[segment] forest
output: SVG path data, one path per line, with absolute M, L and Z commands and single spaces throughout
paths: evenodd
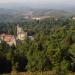
M 68 75 L 68 72 L 70 72 L 74 73 L 75 71 L 75 20 L 73 20 L 69 18 L 65 19 L 66 18 L 60 18 L 57 20 L 56 20 L 53 18 L 48 18 L 50 19 L 38 20 L 27 20 L 23 22 L 13 23 L 0 23 L 0 33 L 4 33 L 2 32 L 13 35 L 17 36 L 16 35 L 16 25 L 19 24 L 24 30 L 25 31 L 30 31 L 34 32 L 34 40 L 31 40 L 27 38 L 20 44 L 18 44 L 15 48 L 14 46 L 10 47 L 9 45 L 4 42 L 0 43 L 0 73 L 11 73 L 11 71 L 24 72 L 37 72 L 54 71 L 55 73 L 55 75 Z

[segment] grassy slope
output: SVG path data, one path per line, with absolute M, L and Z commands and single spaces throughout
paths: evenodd
M 9 74 L 0 74 L 1 75 L 57 75 L 55 73 L 50 71 L 42 72 L 20 72 L 18 73 L 14 71 L 13 73 L 13 71 Z M 66 75 L 75 75 L 75 73 L 69 73 Z

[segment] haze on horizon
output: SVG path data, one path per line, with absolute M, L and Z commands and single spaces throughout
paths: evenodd
M 3 7 L 15 7 L 16 5 L 16 7 L 20 6 L 24 6 L 36 8 L 75 8 L 75 0 L 0 0 L 0 5 L 1 9 Z

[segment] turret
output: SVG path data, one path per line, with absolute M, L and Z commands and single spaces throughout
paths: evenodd
M 17 26 L 17 39 L 22 41 L 23 39 L 24 41 L 27 36 L 27 32 L 24 32 L 22 28 L 18 25 Z

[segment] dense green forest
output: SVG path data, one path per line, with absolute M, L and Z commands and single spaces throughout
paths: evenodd
M 16 25 L 19 24 L 24 30 L 25 31 L 30 31 L 34 32 L 34 40 L 32 40 L 28 39 L 28 38 L 23 41 L 24 42 L 20 44 L 15 47 L 13 46 L 11 47 L 4 42 L 3 41 L 0 45 L 0 73 L 8 73 L 12 71 L 13 70 L 15 70 L 19 72 L 29 72 L 27 71 L 33 72 L 40 71 L 38 72 L 45 71 L 55 71 L 57 75 L 67 75 L 68 72 L 75 72 L 75 20 L 69 19 L 60 19 L 56 21 L 53 17 L 52 19 L 46 19 L 38 21 L 34 20 L 24 21 L 26 22 L 14 23 L 0 23 L 0 33 L 5 32 L 9 34 L 16 35 Z

